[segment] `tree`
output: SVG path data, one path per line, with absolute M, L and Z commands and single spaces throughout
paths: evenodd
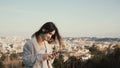
M 60 53 L 59 57 L 57 59 L 56 57 L 53 63 L 53 67 L 56 68 L 64 68 L 64 62 L 63 55 Z

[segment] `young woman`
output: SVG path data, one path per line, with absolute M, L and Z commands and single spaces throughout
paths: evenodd
M 51 45 L 53 43 L 59 43 L 60 46 L 61 44 L 61 37 L 58 30 L 56 26 L 53 22 L 48 22 L 46 23 L 37 31 L 33 34 L 31 40 L 27 41 L 24 46 L 23 49 L 23 63 L 24 63 L 26 68 L 52 68 L 52 63 L 55 57 L 56 57 L 56 53 L 52 53 L 53 51 Z

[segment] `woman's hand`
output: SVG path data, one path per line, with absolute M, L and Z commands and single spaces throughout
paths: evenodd
M 42 54 L 42 59 L 44 60 L 48 60 L 49 59 L 49 55 L 47 54 Z
M 42 54 L 42 59 L 45 60 L 49 60 L 54 58 L 55 57 L 51 54 Z
M 54 52 L 51 54 L 42 54 L 42 59 L 45 60 L 49 60 L 54 58 L 58 56 L 59 53 L 58 52 Z
M 57 52 L 53 52 L 50 56 L 51 60 L 52 59 L 58 56 L 59 53 Z

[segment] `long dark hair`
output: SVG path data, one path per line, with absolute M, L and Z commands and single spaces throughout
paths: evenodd
M 37 31 L 32 35 L 32 37 L 35 36 L 37 40 L 40 34 L 45 34 L 53 31 L 54 30 L 55 30 L 55 34 L 53 35 L 52 36 L 50 40 L 47 42 L 50 43 L 58 41 L 60 45 L 62 44 L 61 39 L 61 37 L 58 30 L 56 26 L 53 22 L 45 22 L 47 23 L 43 24 L 43 26 Z

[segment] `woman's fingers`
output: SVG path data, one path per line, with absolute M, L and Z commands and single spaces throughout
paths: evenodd
M 43 61 L 44 60 L 49 60 L 55 58 L 57 55 L 58 57 L 58 52 L 54 52 L 51 54 L 42 54 Z

